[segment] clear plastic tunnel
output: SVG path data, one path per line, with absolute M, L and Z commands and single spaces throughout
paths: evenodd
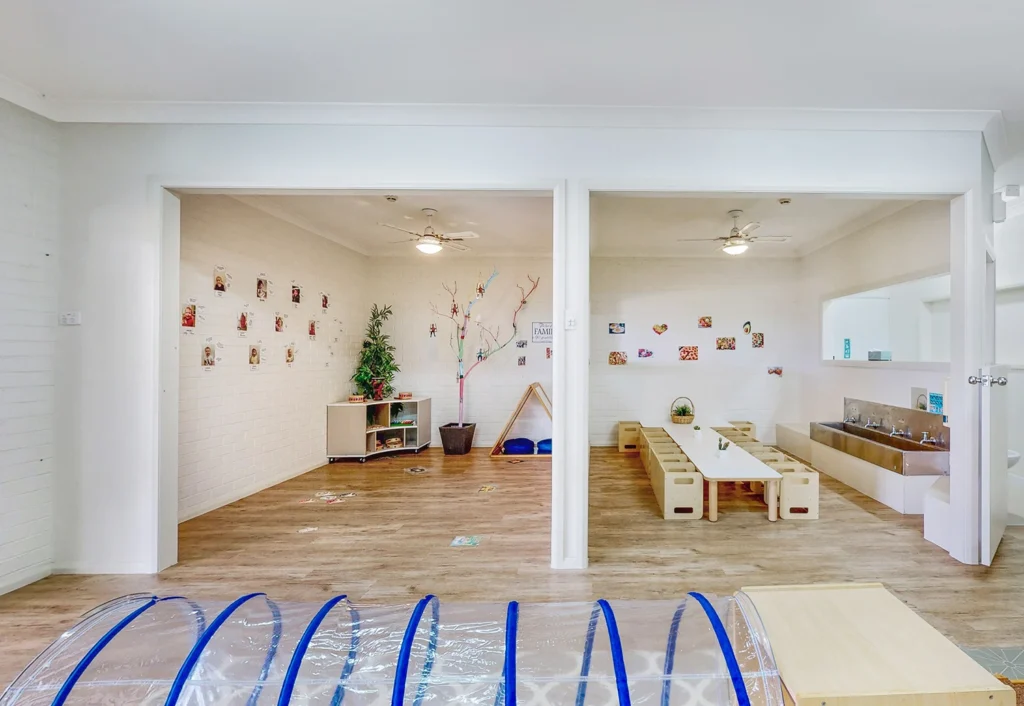
M 250 594 L 229 603 L 196 602 L 182 597 L 127 596 L 94 609 L 37 657 L 0 697 L 0 706 L 54 704 L 186 704 L 191 706 L 316 704 L 325 706 L 480 705 L 494 706 L 603 705 L 715 706 L 720 705 L 782 706 L 781 685 L 764 628 L 747 596 L 720 597 L 692 593 L 680 600 L 542 604 L 442 604 L 431 595 L 412 605 L 356 606 L 340 595 L 322 605 L 275 602 L 263 594 Z

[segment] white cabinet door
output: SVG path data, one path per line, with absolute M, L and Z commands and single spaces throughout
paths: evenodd
M 981 558 L 983 564 L 990 566 L 1006 528 L 1008 511 L 1008 400 L 1006 380 L 1009 370 L 1007 366 L 989 366 L 982 369 L 982 380 L 989 383 L 979 383 L 981 394 Z

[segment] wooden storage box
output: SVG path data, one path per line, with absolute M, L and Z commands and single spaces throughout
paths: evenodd
M 698 520 L 703 518 L 703 476 L 696 470 L 694 465 L 685 460 L 685 455 L 679 454 L 674 457 L 654 456 L 650 476 L 652 488 L 664 519 L 685 519 Z
M 638 453 L 639 438 L 641 425 L 639 421 L 620 421 L 618 424 L 618 449 L 620 453 Z
M 738 431 L 748 435 L 755 440 L 757 436 L 756 431 L 756 426 L 753 422 L 742 420 L 738 421 L 730 421 L 729 424 Z

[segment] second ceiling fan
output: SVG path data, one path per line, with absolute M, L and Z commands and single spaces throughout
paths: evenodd
M 728 235 L 713 238 L 701 239 L 678 239 L 678 242 L 714 242 L 722 244 L 720 249 L 728 255 L 738 255 L 744 253 L 750 245 L 756 242 L 773 243 L 784 243 L 789 241 L 789 236 L 755 236 L 751 234 L 760 227 L 760 223 L 755 221 L 749 222 L 743 227 L 738 227 L 738 221 L 743 215 L 743 210 L 732 210 L 728 212 L 728 216 L 733 219 L 733 226 Z

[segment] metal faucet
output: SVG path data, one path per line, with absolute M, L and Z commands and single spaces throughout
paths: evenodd
M 844 423 L 855 424 L 859 421 L 859 417 L 851 415 L 852 416 L 849 416 L 844 419 Z
M 898 437 L 907 438 L 911 437 L 911 433 L 909 428 L 902 430 L 897 430 L 895 425 L 893 425 L 890 437 Z
M 869 429 L 878 429 L 881 425 L 872 421 L 871 417 L 869 416 L 865 427 Z
M 941 442 L 936 437 L 930 437 L 928 431 L 923 431 L 921 441 L 920 443 L 924 444 L 937 445 Z

